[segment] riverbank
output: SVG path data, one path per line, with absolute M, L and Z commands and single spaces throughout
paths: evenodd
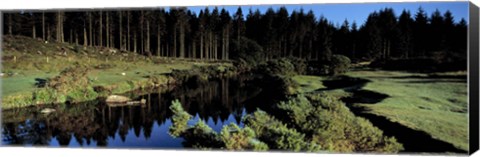
M 186 76 L 173 76 L 172 73 L 183 73 L 179 71 L 187 70 L 182 74 L 198 74 L 200 69 L 203 72 L 209 71 L 213 74 L 218 75 L 231 72 L 234 68 L 231 62 L 223 61 L 183 59 L 156 57 L 145 57 L 132 52 L 122 52 L 116 49 L 112 49 L 100 47 L 91 47 L 79 48 L 73 44 L 59 43 L 49 43 L 25 37 L 17 36 L 5 36 L 2 63 L 3 67 L 2 72 L 2 109 L 9 109 L 41 104 L 73 102 L 89 101 L 110 94 L 119 94 L 135 90 L 149 87 L 162 86 L 169 84 L 174 84 L 179 79 Z M 48 84 L 52 85 L 50 81 L 57 76 L 56 89 L 50 88 L 45 88 Z M 76 68 L 84 68 L 84 74 L 78 75 L 79 71 Z M 58 92 L 59 88 L 63 88 L 67 91 Z
M 414 143 L 423 143 L 420 140 L 424 139 L 424 146 L 405 146 L 405 148 L 414 151 L 420 151 L 413 149 L 429 148 L 423 151 L 445 151 L 449 150 L 454 151 L 468 151 L 468 123 L 466 110 L 468 106 L 467 101 L 467 85 L 465 72 L 429 73 L 416 73 L 395 71 L 355 70 L 344 74 L 348 77 L 343 79 L 313 76 L 297 76 L 293 79 L 300 84 L 300 91 L 305 91 L 313 93 L 318 92 L 325 92 L 340 99 L 347 101 L 348 107 L 359 116 L 367 118 L 375 125 L 384 131 L 386 135 L 396 136 L 399 142 Z M 396 126 L 412 133 L 411 135 L 420 135 L 416 139 L 409 136 L 402 138 L 398 138 L 389 126 Z M 336 79 L 337 84 L 349 84 L 347 78 L 356 78 L 365 81 L 357 81 L 355 88 L 335 87 L 328 87 L 327 83 L 334 84 Z M 437 149 L 435 143 L 430 141 L 437 141 L 436 143 L 449 143 L 447 144 L 439 144 Z M 455 147 L 448 146 L 448 144 Z

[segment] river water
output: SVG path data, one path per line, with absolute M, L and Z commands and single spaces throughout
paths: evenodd
M 172 137 L 167 131 L 172 124 L 171 119 L 172 114 L 169 108 L 173 99 L 179 99 L 185 110 L 194 117 L 189 122 L 190 126 L 201 120 L 205 121 L 213 130 L 219 132 L 223 125 L 234 123 L 243 127 L 241 119 L 244 115 L 254 112 L 259 106 L 264 104 L 261 97 L 262 89 L 252 83 L 245 77 L 232 77 L 234 78 L 216 79 L 201 83 L 189 83 L 174 87 L 170 90 L 154 92 L 137 96 L 136 99 L 147 99 L 147 104 L 143 106 L 133 106 L 111 107 L 99 101 L 95 101 L 69 105 L 63 104 L 52 106 L 38 106 L 30 108 L 2 111 L 2 145 L 19 146 L 79 147 L 140 148 L 183 148 L 184 139 Z M 56 108 L 56 112 L 45 114 L 39 112 L 46 107 Z

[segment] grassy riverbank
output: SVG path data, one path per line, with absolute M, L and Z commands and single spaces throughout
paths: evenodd
M 222 70 L 228 67 L 232 67 L 232 63 L 226 62 L 194 60 L 155 57 L 153 58 L 147 58 L 131 52 L 121 52 L 117 49 L 113 49 L 94 47 L 79 47 L 71 44 L 59 43 L 46 43 L 42 41 L 20 36 L 6 36 L 4 41 L 2 66 L 2 108 L 7 109 L 17 107 L 23 107 L 36 104 L 45 103 L 62 103 L 66 101 L 66 98 L 58 99 L 59 96 L 52 97 L 39 94 L 40 93 L 45 93 L 45 89 L 38 87 L 40 83 L 56 76 L 60 76 L 62 71 L 70 68 L 72 74 L 75 73 L 74 68 L 83 67 L 89 70 L 84 77 L 88 80 L 88 88 L 99 87 L 104 89 L 108 89 L 108 94 L 117 94 L 149 86 L 162 85 L 175 81 L 169 75 L 172 71 L 179 70 L 190 70 L 194 68 L 207 67 L 213 66 L 215 70 Z M 82 101 L 89 100 L 106 93 L 93 93 L 92 96 L 80 96 L 77 101 Z M 69 93 L 75 93 L 73 90 Z M 83 94 L 86 92 L 76 93 Z
M 352 71 L 345 74 L 347 76 L 369 80 L 361 90 L 371 91 L 389 96 L 378 103 L 372 104 L 367 104 L 357 103 L 356 106 L 364 107 L 369 113 L 384 117 L 393 122 L 397 122 L 407 127 L 415 130 L 424 131 L 436 139 L 450 143 L 456 147 L 464 150 L 468 150 L 468 114 L 466 72 L 430 73 L 432 74 L 391 71 L 371 71 L 364 70 L 360 71 Z M 301 91 L 313 92 L 325 89 L 321 81 L 329 79 L 328 78 L 315 76 L 296 76 L 294 80 L 301 85 Z M 340 97 L 347 97 L 351 95 L 341 89 L 326 90 L 327 92 Z

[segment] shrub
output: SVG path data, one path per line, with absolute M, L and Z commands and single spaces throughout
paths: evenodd
M 254 131 L 250 128 L 248 126 L 242 129 L 235 124 L 231 123 L 231 124 L 224 126 L 221 131 L 220 136 L 222 140 L 225 144 L 226 149 L 231 150 L 241 150 L 252 149 L 256 151 L 268 150 L 268 146 L 264 143 L 256 139 L 256 135 Z
M 243 60 L 250 65 L 254 67 L 259 63 L 265 58 L 264 55 L 262 46 L 259 45 L 256 41 L 249 39 L 245 37 L 240 37 L 240 41 L 234 40 L 231 47 L 232 49 L 232 53 L 231 58 L 238 61 Z
M 305 120 L 309 123 L 300 126 L 302 131 L 313 133 L 312 138 L 313 141 L 321 145 L 329 150 L 344 152 L 397 152 L 403 149 L 402 145 L 396 141 L 394 137 L 386 137 L 381 130 L 375 127 L 368 121 L 362 118 L 356 116 L 343 104 L 338 100 L 325 94 L 316 94 L 308 97 L 314 109 L 313 113 Z
M 342 55 L 334 55 L 328 60 L 323 60 L 313 61 L 308 63 L 308 72 L 312 74 L 323 75 L 336 75 L 347 72 L 349 69 L 351 64 L 351 60 L 347 57 Z
M 282 111 L 281 114 L 284 115 L 285 119 L 283 119 L 289 123 L 287 124 L 295 124 L 295 128 L 297 124 L 298 125 L 302 125 L 307 122 L 308 122 L 307 119 L 310 115 L 313 110 L 313 108 L 309 101 L 305 96 L 301 95 L 296 95 L 298 96 L 292 97 L 289 100 L 280 102 L 277 107 Z
M 295 70 L 294 65 L 287 59 L 283 58 L 281 59 L 271 60 L 266 62 L 266 63 L 260 65 L 257 70 L 261 74 L 269 76 L 277 75 L 290 76 L 294 74 L 295 74 Z
M 257 134 L 258 138 L 266 143 L 272 149 L 278 149 L 294 151 L 318 151 L 322 148 L 318 145 L 307 141 L 310 141 L 304 137 L 305 135 L 295 130 L 288 127 L 265 112 L 261 111 L 257 111 L 252 115 L 248 116 L 244 119 L 245 125 L 253 129 Z
M 185 131 L 188 127 L 187 123 L 190 118 L 192 118 L 192 116 L 185 111 L 184 111 L 182 106 L 180 102 L 178 100 L 174 100 L 169 108 L 173 113 L 172 120 L 172 125 L 169 129 L 169 132 L 171 136 L 177 137 L 184 133 Z
M 306 74 L 308 65 L 307 66 L 307 61 L 305 59 L 294 57 L 290 57 L 292 58 L 288 58 L 288 59 L 293 66 L 294 66 L 294 70 L 297 74 L 301 75 Z
M 58 92 L 51 88 L 41 88 L 43 89 L 39 89 L 33 92 L 33 100 L 34 104 L 48 104 L 53 103 L 64 102 L 65 100 L 65 96 L 58 93 Z
M 277 98 L 283 98 L 286 96 L 294 94 L 299 86 L 300 85 L 291 78 L 291 77 L 279 75 L 275 75 L 271 76 L 265 76 L 261 79 L 258 81 L 258 85 L 264 89 L 267 92 L 274 96 L 280 96 Z
M 186 147 L 191 147 L 199 149 L 201 149 L 220 148 L 224 146 L 224 144 L 221 140 L 218 134 L 206 124 L 203 120 L 199 120 L 194 126 L 188 129 L 181 135 L 185 140 L 186 141 L 182 144 Z
M 87 76 L 89 71 L 89 68 L 85 66 L 79 65 L 71 67 L 70 67 L 63 70 L 58 76 L 48 79 L 47 83 L 48 82 L 47 86 L 53 88 L 59 92 L 62 93 L 67 93 L 71 91 L 83 88 L 89 86 L 89 81 L 90 81 Z
M 330 74 L 335 75 L 347 72 L 349 70 L 351 62 L 349 58 L 345 56 L 341 55 L 333 55 L 331 59 L 330 72 Z

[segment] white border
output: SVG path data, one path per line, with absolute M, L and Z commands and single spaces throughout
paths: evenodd
M 28 10 L 32 9 L 36 10 L 51 9 L 70 9 L 93 8 L 133 8 L 144 7 L 167 6 L 194 6 L 217 5 L 248 5 L 271 4 L 300 4 L 323 3 L 356 3 L 401 2 L 426 2 L 467 1 L 465 0 L 294 0 L 230 0 L 144 0 L 1 0 L 0 5 L 0 11 L 13 10 Z M 155 150 L 123 149 L 92 149 L 70 148 L 33 148 L 11 147 L 0 147 L 0 155 L 7 157 L 12 156 L 17 157 L 26 156 L 30 157 L 45 156 L 57 157 L 68 156 L 79 156 L 83 157 L 96 156 L 108 157 L 109 156 L 144 157 L 153 156 L 157 157 L 162 156 L 184 156 L 195 157 L 206 156 L 210 157 L 214 156 L 231 157 L 278 156 L 282 157 L 293 156 L 378 156 L 388 156 L 386 155 L 360 154 L 328 154 L 306 153 L 281 153 L 277 152 L 269 153 L 241 152 L 196 151 Z M 407 155 L 387 155 L 390 156 L 405 156 Z M 408 156 L 426 156 L 425 155 L 409 155 Z M 479 5 L 478 1 L 472 3 Z M 480 154 L 477 151 L 476 155 Z

